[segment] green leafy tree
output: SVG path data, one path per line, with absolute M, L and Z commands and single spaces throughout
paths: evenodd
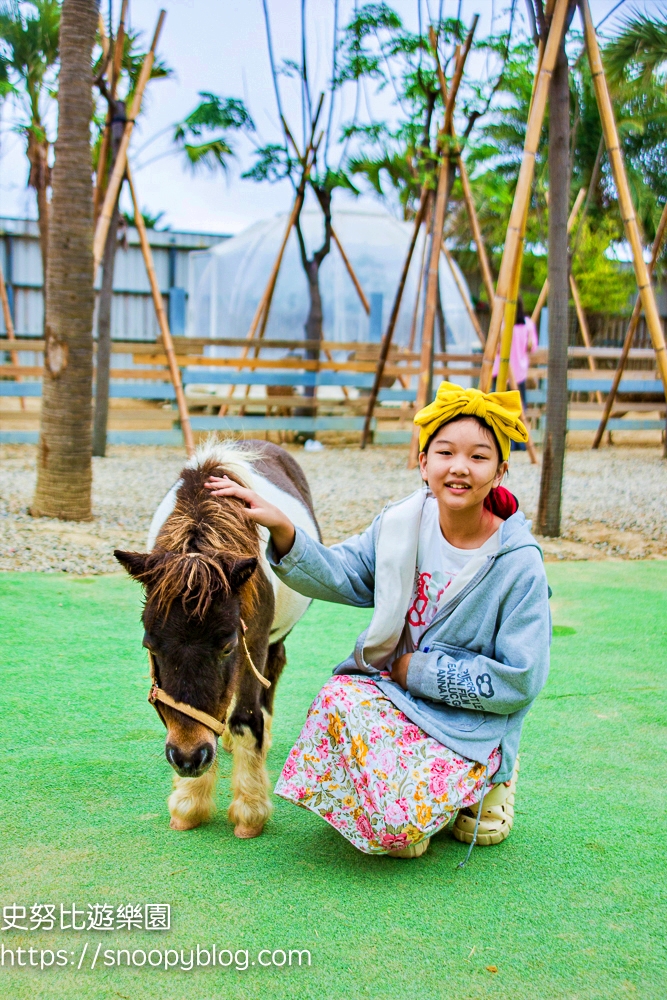
M 664 169 L 667 158 L 667 18 L 635 12 L 621 27 L 618 35 L 607 44 L 604 51 L 604 62 L 612 85 L 629 177 L 640 220 L 648 240 L 653 238 L 662 207 L 667 197 L 667 177 Z
M 230 139 L 230 132 L 254 133 L 255 129 L 254 123 L 243 102 L 235 98 L 224 98 L 209 92 L 199 92 L 201 101 L 174 129 L 173 140 L 178 149 L 182 149 L 190 166 L 194 169 L 205 167 L 212 170 L 219 168 L 227 171 L 229 158 L 236 155 Z
M 12 99 L 16 114 L 15 130 L 24 137 L 29 165 L 28 185 L 36 191 L 42 262 L 45 277 L 47 265 L 49 209 L 48 193 L 51 182 L 50 150 L 53 140 L 49 135 L 46 123 L 49 109 L 53 102 L 56 88 L 61 5 L 59 0 L 31 0 L 30 4 L 21 3 L 17 0 L 5 0 L 0 5 L 0 95 Z
M 667 18 L 660 18 L 636 12 L 622 27 L 618 36 L 605 47 L 605 66 L 613 83 L 621 81 L 629 77 L 637 79 L 645 85 L 660 78 L 664 81 L 664 73 L 667 66 Z
M 577 252 L 572 261 L 572 272 L 577 282 L 584 309 L 594 313 L 623 313 L 628 311 L 633 291 L 637 289 L 631 267 L 622 267 L 614 257 L 615 246 L 618 241 L 618 226 L 610 214 L 600 220 L 586 219 L 583 225 Z

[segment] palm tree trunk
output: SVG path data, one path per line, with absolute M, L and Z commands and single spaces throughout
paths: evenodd
M 548 235 L 549 329 L 548 378 L 546 417 L 546 434 L 544 442 L 540 492 L 537 519 L 539 534 L 551 537 L 560 536 L 562 483 L 565 452 L 568 398 L 567 385 L 567 362 L 569 275 L 567 225 L 569 205 L 569 144 L 570 140 L 568 63 L 563 40 L 551 83 L 549 111 L 549 208 Z
M 97 0 L 63 0 L 60 39 L 59 117 L 49 232 L 49 265 L 46 277 L 45 353 L 37 486 L 31 512 L 35 516 L 47 516 L 75 520 L 91 519 L 92 322 L 94 301 L 93 284 L 93 217 L 91 171 L 90 125 L 93 110 L 91 60 L 98 16 Z

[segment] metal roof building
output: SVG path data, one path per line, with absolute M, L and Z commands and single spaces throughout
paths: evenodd
M 0 217 L 0 257 L 16 332 L 19 337 L 41 337 L 43 333 L 43 279 L 38 224 L 32 220 Z M 112 307 L 112 336 L 114 340 L 155 340 L 159 333 L 137 231 L 130 226 L 116 253 L 114 276 L 114 295 Z M 157 276 L 168 313 L 172 335 L 185 335 L 187 316 L 190 252 L 206 250 L 227 238 L 222 234 L 148 230 Z M 7 333 L 0 309 L 0 335 Z M 94 331 L 98 325 L 95 315 Z M 98 275 L 97 288 L 102 279 Z

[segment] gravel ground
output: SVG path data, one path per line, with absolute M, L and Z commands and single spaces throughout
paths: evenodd
M 158 502 L 173 483 L 184 461 L 181 451 L 167 448 L 113 447 L 106 459 L 94 459 L 94 520 L 85 524 L 33 518 L 27 512 L 34 488 L 36 447 L 27 445 L 0 445 L 0 570 L 66 572 L 77 574 L 115 573 L 119 568 L 112 555 L 114 548 L 144 549 L 149 522 Z M 563 538 L 542 540 L 547 559 L 667 558 L 667 464 L 658 448 L 610 448 L 598 452 L 573 450 L 567 457 L 563 504 Z M 310 482 L 325 541 L 331 544 L 365 527 L 386 502 L 406 495 L 419 485 L 418 473 L 405 470 L 405 448 L 372 448 L 362 453 L 357 448 L 331 448 L 309 453 L 296 447 L 290 448 L 304 468 Z M 539 488 L 539 468 L 530 465 L 526 454 L 514 453 L 508 483 L 528 517 L 534 516 Z

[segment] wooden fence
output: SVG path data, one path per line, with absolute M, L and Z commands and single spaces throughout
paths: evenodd
M 296 433 L 333 432 L 355 435 L 361 432 L 377 362 L 379 345 L 366 343 L 308 342 L 301 340 L 263 340 L 260 350 L 270 349 L 273 357 L 258 356 L 260 345 L 251 343 L 248 357 L 211 357 L 209 348 L 248 349 L 248 340 L 175 338 L 175 347 L 195 435 L 215 432 L 265 436 L 266 432 Z M 109 443 L 182 443 L 173 389 L 160 342 L 114 341 L 112 347 L 114 359 L 110 389 Z M 11 364 L 7 340 L 0 341 L 0 402 L 0 442 L 36 441 L 38 436 L 43 340 L 21 339 L 11 342 L 12 352 L 31 352 L 33 363 Z M 391 353 L 371 423 L 375 443 L 405 443 L 409 442 L 419 371 L 419 353 L 396 348 Z M 630 365 L 623 378 L 608 430 L 656 430 L 664 428 L 665 402 L 650 348 L 631 351 Z M 570 430 L 596 430 L 604 396 L 611 387 L 613 367 L 591 369 L 590 365 L 616 366 L 619 348 L 569 348 Z M 539 440 L 543 431 L 547 381 L 546 352 L 538 351 L 533 357 L 526 403 L 534 437 Z M 434 355 L 434 384 L 442 379 L 479 378 L 481 354 L 438 353 Z M 319 359 L 304 358 L 303 351 L 320 349 Z

